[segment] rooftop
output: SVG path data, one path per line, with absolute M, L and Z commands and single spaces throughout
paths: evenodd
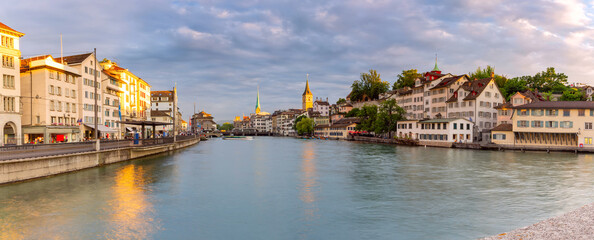
M 511 108 L 518 109 L 594 109 L 594 102 L 590 101 L 537 101 L 530 103 L 513 107 Z

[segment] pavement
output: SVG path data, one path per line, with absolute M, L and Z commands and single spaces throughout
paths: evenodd
M 489 237 L 482 239 L 489 240 L 499 240 L 524 239 L 557 239 L 561 240 L 568 239 L 574 240 L 589 239 L 594 239 L 594 203 L 583 206 L 576 210 L 567 213 L 563 215 L 551 218 L 526 227 L 517 229 L 509 232 Z

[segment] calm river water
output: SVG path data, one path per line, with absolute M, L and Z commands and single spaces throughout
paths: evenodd
M 558 215 L 594 201 L 594 155 L 587 155 L 481 151 L 397 146 L 335 141 L 259 137 L 251 141 L 214 139 L 177 152 L 21 183 L 0 186 L 0 239 L 471 239 L 501 233 Z

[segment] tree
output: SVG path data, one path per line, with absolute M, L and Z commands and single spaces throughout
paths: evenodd
M 303 115 L 301 115 L 297 117 L 294 122 L 293 127 L 294 130 L 297 130 L 297 124 L 302 120 L 305 118 L 307 118 L 307 116 Z
M 380 94 L 387 92 L 389 88 L 389 83 L 381 80 L 381 76 L 377 72 L 377 71 L 372 69 L 367 73 L 361 73 L 360 79 L 353 82 L 352 87 L 351 85 L 352 90 L 350 94 L 350 99 L 353 101 L 360 101 L 364 99 L 364 96 L 366 96 L 372 100 L 378 99 Z
M 581 101 L 585 100 L 585 96 L 582 91 L 579 90 L 574 88 L 570 88 L 569 90 L 564 91 L 560 99 L 562 101 Z
M 394 82 L 392 89 L 394 90 L 406 87 L 414 87 L 415 83 L 415 79 L 422 77 L 422 74 L 418 73 L 416 69 L 411 69 L 409 70 L 403 70 L 402 73 L 397 76 L 397 78 L 396 82 Z
M 510 97 L 517 92 L 522 92 L 528 89 L 526 88 L 527 82 L 523 78 L 519 78 L 517 77 L 507 80 L 504 85 L 500 86 L 500 90 L 507 101 Z
M 405 116 L 406 112 L 403 108 L 399 107 L 394 99 L 389 99 L 380 104 L 379 109 L 376 120 L 374 124 L 374 132 L 379 134 L 388 133 L 390 140 L 392 137 L 391 133 L 397 130 L 397 121 L 405 119 L 404 114 Z
M 358 117 L 360 109 L 358 108 L 354 108 L 350 110 L 345 116 L 346 117 Z
M 221 126 L 217 125 L 218 129 L 221 130 L 229 131 L 233 129 L 234 127 L 235 126 L 231 123 L 226 122 Z
M 346 103 L 346 100 L 343 98 L 339 98 L 337 102 L 335 103 L 338 105 L 343 104 L 341 103 Z
M 358 112 L 358 116 L 360 119 L 360 124 L 357 125 L 356 129 L 361 130 L 372 132 L 375 130 L 375 122 L 377 118 L 377 112 L 378 109 L 376 105 L 364 105 Z
M 475 71 L 468 74 L 471 81 L 475 79 L 482 79 L 491 77 L 492 73 L 495 82 L 504 96 L 505 96 L 504 91 L 505 93 L 504 87 L 506 83 L 508 80 L 506 76 L 495 74 L 494 68 L 488 65 L 487 66 L 487 67 L 483 69 L 479 66 Z
M 565 86 L 567 83 L 567 76 L 563 73 L 556 73 L 554 67 L 550 67 L 545 70 L 533 76 L 527 76 L 521 77 L 527 80 L 527 88 L 536 89 L 542 92 L 548 92 L 554 89 L 558 89 L 562 86 Z
M 296 129 L 298 134 L 300 135 L 309 134 L 309 135 L 313 134 L 314 130 L 314 121 L 310 118 L 304 117 L 306 118 L 301 119 L 296 125 Z

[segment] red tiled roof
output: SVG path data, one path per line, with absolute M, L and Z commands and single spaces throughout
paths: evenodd
M 511 108 L 518 109 L 594 109 L 594 102 L 590 101 L 535 101 L 535 102 L 513 107 Z
M 513 131 L 513 125 L 511 124 L 500 124 L 490 130 L 491 131 Z
M 83 62 L 86 59 L 91 55 L 94 53 L 86 53 L 84 54 L 75 55 L 69 56 L 65 56 L 63 61 L 69 64 L 75 64 Z M 57 62 L 61 62 L 62 58 L 56 58 L 55 61 Z
M 8 26 L 1 22 L 0 23 L 0 29 L 7 31 L 8 31 L 19 37 L 21 37 L 25 35 L 26 34 L 17 31 Z
M 461 78 L 466 77 L 468 81 L 468 76 L 466 75 L 459 75 L 461 76 L 456 76 L 445 78 L 442 81 L 432 88 L 430 89 L 437 89 L 450 86 L 451 85 L 457 81 Z

